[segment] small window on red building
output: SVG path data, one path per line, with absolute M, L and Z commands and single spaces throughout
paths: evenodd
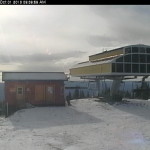
M 23 93 L 23 87 L 18 87 L 17 89 L 17 93 L 18 95 L 22 95 Z
M 53 87 L 49 86 L 47 89 L 47 90 L 49 94 L 53 94 Z

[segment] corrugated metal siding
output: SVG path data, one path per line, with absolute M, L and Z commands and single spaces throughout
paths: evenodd
M 96 64 L 98 65 L 87 66 L 83 67 L 75 68 L 70 69 L 70 74 L 74 76 L 87 75 L 101 74 L 106 73 L 111 73 L 112 68 L 111 70 L 111 64 Z
M 110 64 L 102 64 L 101 66 L 102 70 L 101 68 L 101 73 L 111 73 L 112 69 L 112 65 Z

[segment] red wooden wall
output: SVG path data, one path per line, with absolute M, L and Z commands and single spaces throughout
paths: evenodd
M 64 81 L 5 81 L 5 101 L 8 102 L 9 105 L 17 107 L 22 107 L 26 104 L 24 103 L 29 103 L 35 105 L 44 105 L 49 106 L 47 105 L 61 106 L 65 105 L 64 90 Z M 22 88 L 22 94 L 20 94 L 17 91 L 18 88 Z

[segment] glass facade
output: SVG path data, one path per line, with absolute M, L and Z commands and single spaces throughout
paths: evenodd
M 125 49 L 125 54 L 132 53 L 150 53 L 150 47 L 144 46 L 138 46 L 140 47 L 136 46 L 130 46 L 126 48 Z
M 150 73 L 150 47 L 142 46 L 130 46 L 126 48 L 125 49 L 125 55 L 123 56 L 121 56 L 114 61 L 112 65 L 112 72 L 121 73 Z

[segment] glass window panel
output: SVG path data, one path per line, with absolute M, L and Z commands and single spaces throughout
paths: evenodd
M 116 68 L 115 65 L 117 64 L 113 63 L 112 66 L 112 72 L 116 72 Z
M 23 93 L 23 88 L 22 87 L 18 87 L 17 90 L 17 94 L 18 94 L 22 95 Z
M 135 73 L 139 73 L 139 64 L 132 64 L 132 72 Z
M 139 47 L 139 53 L 145 53 L 145 47 Z
M 132 57 L 132 62 L 137 63 L 139 63 L 139 55 L 137 54 L 133 54 Z
M 140 63 L 146 63 L 146 55 L 144 55 L 140 54 L 139 57 Z
M 132 47 L 132 53 L 138 53 L 138 47 Z
M 131 55 L 127 55 L 125 56 L 124 57 L 124 62 L 131 62 Z
M 123 72 L 123 64 L 122 63 L 118 63 L 117 65 L 116 63 L 116 72 Z
M 150 64 L 147 64 L 147 73 L 150 73 Z
M 122 56 L 115 61 L 117 62 L 123 62 L 123 56 Z
M 131 72 L 131 64 L 124 64 L 125 74 L 127 72 Z
M 146 73 L 146 65 L 144 64 L 140 64 L 140 73 Z
M 146 48 L 146 53 L 150 53 L 150 48 Z
M 150 63 L 150 55 L 147 55 L 147 63 Z
M 125 53 L 131 53 L 131 47 L 125 49 Z

